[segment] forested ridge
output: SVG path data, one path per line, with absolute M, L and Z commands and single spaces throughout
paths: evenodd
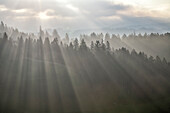
M 42 38 L 41 36 L 36 39 L 35 38 L 27 37 L 23 38 L 22 36 L 15 38 L 16 40 L 9 36 L 5 31 L 0 39 L 0 112 L 5 113 L 81 113 L 141 113 L 170 113 L 170 63 L 165 58 L 161 58 L 158 56 L 151 56 L 146 54 L 142 51 L 138 52 L 133 48 L 127 48 L 130 46 L 125 46 L 114 48 L 113 44 L 117 44 L 116 46 L 120 46 L 119 44 L 123 43 L 120 38 L 115 37 L 116 42 L 113 42 L 108 33 L 104 36 L 98 36 L 94 33 L 91 34 L 92 40 L 85 35 L 80 36 L 80 40 L 76 38 L 69 41 L 64 41 L 57 36 L 52 39 L 47 37 Z M 143 40 L 148 40 L 150 44 L 152 39 L 162 40 L 162 46 L 169 47 L 169 32 L 161 35 L 157 34 L 152 34 L 145 37 L 145 35 L 137 36 L 134 34 L 129 38 L 125 35 L 122 36 L 123 40 L 131 40 L 132 47 L 135 41 L 145 47 Z M 66 39 L 68 39 L 68 34 L 66 34 Z
M 80 32 L 80 36 L 76 36 L 79 40 L 80 43 L 83 38 L 89 48 L 89 45 L 90 47 L 92 40 L 94 44 L 97 40 L 99 41 L 104 40 L 102 41 L 106 44 L 107 41 L 109 41 L 111 49 L 120 49 L 123 47 L 131 51 L 134 49 L 139 53 L 139 52 L 143 52 L 149 56 L 153 56 L 154 57 L 158 56 L 162 59 L 165 57 L 167 61 L 170 61 L 170 33 L 135 33 L 135 30 L 133 33 L 129 34 L 125 34 L 121 33 L 122 35 L 117 34 L 103 33 L 97 33 L 93 32 L 88 34 L 81 34 Z M 23 40 L 31 38 L 31 39 L 35 40 L 39 39 L 40 36 L 43 41 L 48 37 L 51 43 L 51 40 L 52 42 L 54 38 L 57 38 L 59 43 L 61 42 L 68 45 L 72 42 L 74 41 L 75 37 L 70 36 L 70 33 L 62 34 L 62 35 L 55 29 L 50 31 L 46 30 L 45 30 L 40 26 L 38 33 L 28 33 L 23 32 L 14 27 L 10 27 L 2 22 L 1 21 L 0 28 L 0 37 L 2 38 L 4 34 L 5 31 L 8 36 L 8 39 L 12 39 L 13 43 L 17 43 L 16 42 L 22 35 Z

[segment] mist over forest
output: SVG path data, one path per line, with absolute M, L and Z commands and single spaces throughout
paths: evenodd
M 25 33 L 8 26 L 1 22 L 0 27 L 0 113 L 169 113 L 170 111 L 170 40 L 170 33 L 158 34 L 160 33 L 141 34 L 137 34 L 134 32 L 130 34 L 125 34 L 121 36 L 118 34 L 100 33 L 82 34 L 78 37 L 70 37 L 68 33 L 65 34 L 65 38 L 60 36 L 55 28 L 51 34 L 45 31 L 40 27 L 39 33 Z
M 152 56 L 154 57 L 158 56 L 163 59 L 164 58 L 166 58 L 169 62 L 170 60 L 170 37 L 170 33 L 165 33 L 161 34 L 157 33 L 151 33 L 149 34 L 145 33 L 141 34 L 141 33 L 136 34 L 135 31 L 129 34 L 122 34 L 124 33 L 118 34 L 101 33 L 97 33 L 93 32 L 89 34 L 80 34 L 78 37 L 70 37 L 68 33 L 65 33 L 65 36 L 61 37 L 57 30 L 55 29 L 50 31 L 52 32 L 50 34 L 47 30 L 43 30 L 40 25 L 39 32 L 37 33 L 30 33 L 20 32 L 17 28 L 9 27 L 5 24 L 2 22 L 1 21 L 0 28 L 0 34 L 1 38 L 2 38 L 4 34 L 2 33 L 6 32 L 9 38 L 12 39 L 13 42 L 15 42 L 20 38 L 22 37 L 24 40 L 30 38 L 34 40 L 35 39 L 39 39 L 39 37 L 41 37 L 43 41 L 48 37 L 50 41 L 50 42 L 55 38 L 57 38 L 59 43 L 61 42 L 66 45 L 69 45 L 71 41 L 72 42 L 73 42 L 75 38 L 77 38 L 80 43 L 83 38 L 86 43 L 88 47 L 90 47 L 92 40 L 95 44 L 96 41 L 102 41 L 102 40 L 106 43 L 108 40 L 112 49 L 115 50 L 124 47 L 130 51 L 131 51 L 134 49 L 138 52 L 143 52 L 147 54 L 148 56 Z

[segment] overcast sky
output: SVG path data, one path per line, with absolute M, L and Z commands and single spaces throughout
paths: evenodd
M 129 29 L 127 28 L 142 29 L 152 29 L 159 30 L 156 32 L 162 31 L 166 31 L 170 30 L 170 0 L 0 0 L 0 19 L 10 26 L 16 27 L 22 31 L 29 32 L 38 31 L 40 24 L 44 28 L 48 29 L 49 28 L 61 28 L 65 30 L 90 29 L 116 28 L 124 28 Z

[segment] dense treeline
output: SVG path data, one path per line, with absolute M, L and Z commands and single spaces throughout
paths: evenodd
M 77 38 L 68 44 L 66 44 L 56 38 L 51 41 L 46 37 L 44 41 L 42 38 L 36 39 L 28 38 L 24 39 L 21 37 L 15 42 L 4 33 L 2 38 L 0 38 L 0 112 L 7 113 L 57 113 L 70 112 L 77 113 L 81 112 L 86 113 L 109 113 L 113 112 L 122 113 L 166 113 L 170 112 L 170 81 L 170 63 L 163 58 L 148 56 L 143 52 L 136 52 L 134 48 L 131 52 L 124 47 L 117 49 L 112 48 L 109 40 L 99 40 L 90 42 L 90 47 L 87 46 L 85 39 L 78 40 Z
M 92 41 L 100 40 L 104 39 L 106 43 L 108 41 L 109 41 L 112 48 L 117 49 L 124 47 L 131 51 L 135 48 L 135 50 L 138 52 L 143 51 L 147 54 L 156 57 L 158 54 L 161 58 L 166 57 L 169 62 L 170 54 L 169 49 L 170 51 L 170 44 L 169 46 L 170 40 L 170 33 L 166 33 L 162 34 L 155 33 L 147 34 L 148 33 L 142 34 L 138 34 L 134 33 L 127 35 L 126 34 L 122 35 L 123 36 L 113 34 L 111 35 L 108 33 L 105 34 L 105 35 L 101 33 L 99 34 L 93 33 L 89 35 L 82 35 L 81 34 L 80 39 L 84 39 L 87 43 L 88 46 L 91 42 Z
M 136 33 L 119 35 L 106 33 L 106 34 L 101 33 L 97 33 L 93 32 L 94 33 L 88 34 L 90 35 L 82 34 L 77 38 L 81 41 L 83 38 L 87 45 L 88 46 L 90 46 L 92 40 L 95 43 L 97 40 L 102 41 L 100 40 L 104 40 L 105 44 L 108 40 L 109 41 L 111 48 L 117 49 L 121 49 L 122 47 L 126 48 L 131 51 L 135 48 L 136 51 L 138 52 L 142 51 L 146 53 L 147 55 L 156 57 L 158 55 L 162 60 L 164 57 L 168 60 L 166 61 L 170 61 L 170 33 L 165 33 L 161 34 L 157 33 L 146 33 L 142 34 L 140 33 L 138 34 Z M 8 36 L 8 37 L 13 39 L 13 41 L 17 41 L 19 36 L 20 37 L 22 36 L 24 40 L 27 38 L 36 39 L 42 38 L 44 41 L 47 36 L 51 42 L 56 36 L 59 42 L 63 41 L 62 42 L 69 45 L 69 43 L 74 41 L 74 38 L 69 36 L 68 32 L 67 34 L 66 32 L 65 36 L 60 36 L 56 29 L 50 31 L 46 31 L 44 30 L 40 27 L 38 34 L 32 33 L 27 33 L 21 32 L 17 29 L 12 27 L 8 27 L 7 25 L 2 22 L 1 21 L 0 28 L 0 38 L 4 37 L 3 36 L 3 33 L 6 32 Z

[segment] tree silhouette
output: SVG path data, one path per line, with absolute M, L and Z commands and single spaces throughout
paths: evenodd
M 77 50 L 78 50 L 79 46 L 79 43 L 77 38 L 75 38 L 74 43 L 74 49 Z
M 165 45 L 168 51 L 169 34 L 167 33 L 160 35 L 156 33 L 148 34 L 134 34 L 123 36 L 125 38 L 121 39 L 119 35 L 112 35 L 111 38 L 109 33 L 106 33 L 105 40 L 102 33 L 97 34 L 93 32 L 91 35 L 81 35 L 81 39 L 75 38 L 72 42 L 69 38 L 68 34 L 66 34 L 65 39 L 60 37 L 55 29 L 53 33 L 54 36 L 50 36 L 50 33 L 44 33 L 49 36 L 44 39 L 40 37 L 37 39 L 32 38 L 33 34 L 26 38 L 26 34 L 15 33 L 17 37 L 11 37 L 10 34 L 6 33 L 1 34 L 0 43 L 0 112 L 5 113 L 21 113 L 25 112 L 36 113 L 69 113 L 78 113 L 87 112 L 92 113 L 113 112 L 122 113 L 126 112 L 145 113 L 145 112 L 152 113 L 156 113 L 169 112 L 169 100 L 170 86 L 169 82 L 170 64 L 167 59 L 159 56 L 156 57 L 139 50 L 141 49 L 140 44 L 149 48 L 147 43 L 156 42 L 161 42 L 157 45 Z M 138 44 L 140 45 L 135 48 L 132 46 Z M 113 47 L 118 47 L 113 49 Z

